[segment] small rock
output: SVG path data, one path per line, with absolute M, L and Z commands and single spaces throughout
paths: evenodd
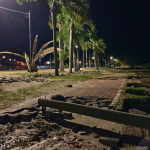
M 103 102 L 101 102 L 99 106 L 100 107 L 107 107 L 107 104 Z
M 54 95 L 50 97 L 52 98 L 50 99 L 55 100 L 66 101 L 65 97 L 61 95 Z
M 115 150 L 111 147 L 108 147 L 107 150 Z
M 31 80 L 29 79 L 24 80 L 27 82 L 31 82 Z
M 73 118 L 72 117 L 72 113 L 70 112 L 63 111 L 62 113 L 64 118 L 67 119 Z
M 32 141 L 39 141 L 40 139 L 38 134 L 34 134 L 31 140 Z

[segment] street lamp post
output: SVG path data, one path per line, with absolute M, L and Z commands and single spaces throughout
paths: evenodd
M 113 57 L 111 55 L 110 59 L 111 61 L 110 65 L 112 65 L 113 61 Z M 111 67 L 112 69 L 112 66 Z
M 30 61 L 31 59 L 31 19 L 30 10 L 29 13 L 29 43 L 30 55 Z
M 14 12 L 24 14 L 29 15 L 29 42 L 30 56 L 30 60 L 31 58 L 31 21 L 30 10 L 29 13 L 27 13 L 23 12 L 10 9 L 4 7 L 0 7 L 2 9 Z

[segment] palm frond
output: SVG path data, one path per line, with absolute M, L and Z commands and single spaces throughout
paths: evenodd
M 25 51 L 24 55 L 26 62 L 26 63 L 28 67 L 29 71 L 31 71 L 31 67 L 29 62 L 29 58 L 26 52 Z
M 49 17 L 48 24 L 51 30 L 53 29 L 52 19 L 50 15 Z
M 9 54 L 11 54 L 22 57 L 22 58 L 26 58 L 24 56 L 16 53 L 5 51 L 1 52 L 0 53 L 0 54 L 4 53 Z
M 41 55 L 45 49 L 49 44 L 53 42 L 54 41 L 50 41 L 48 42 L 42 46 L 42 47 L 36 55 L 33 61 L 35 62 L 38 58 L 40 58 Z
M 34 40 L 32 52 L 32 61 L 34 58 L 34 56 L 37 49 L 37 46 L 38 36 L 37 34 Z

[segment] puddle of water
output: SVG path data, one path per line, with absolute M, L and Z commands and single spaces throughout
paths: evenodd
M 15 141 L 14 145 L 13 145 L 9 147 L 4 147 L 4 144 L 2 150 L 10 150 L 14 148 L 19 147 L 24 148 L 29 147 L 29 142 L 17 141 Z M 1 149 L 0 148 L 0 150 L 1 150 Z

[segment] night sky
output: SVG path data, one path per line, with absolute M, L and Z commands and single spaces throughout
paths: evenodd
M 114 58 L 118 58 L 120 56 L 125 54 L 143 58 L 145 60 L 149 61 L 150 51 L 150 16 L 150 0 L 91 0 L 91 11 L 92 17 L 95 23 L 98 30 L 99 37 L 103 38 L 107 44 L 106 55 L 110 56 L 114 56 Z M 0 9 L 0 51 L 9 51 L 18 53 L 22 54 L 25 50 L 29 55 L 29 39 L 28 18 L 23 14 L 12 12 L 6 10 Z M 45 0 L 38 0 L 38 2 L 24 3 L 22 6 L 16 3 L 15 0 L 0 0 L 0 6 L 19 11 L 27 12 L 31 11 L 32 35 L 32 44 L 37 33 L 39 35 L 38 42 L 38 51 L 42 45 L 51 40 L 52 40 L 52 30 L 49 29 L 48 23 L 48 16 L 50 13 L 49 8 Z M 49 61 L 49 55 L 44 59 Z

